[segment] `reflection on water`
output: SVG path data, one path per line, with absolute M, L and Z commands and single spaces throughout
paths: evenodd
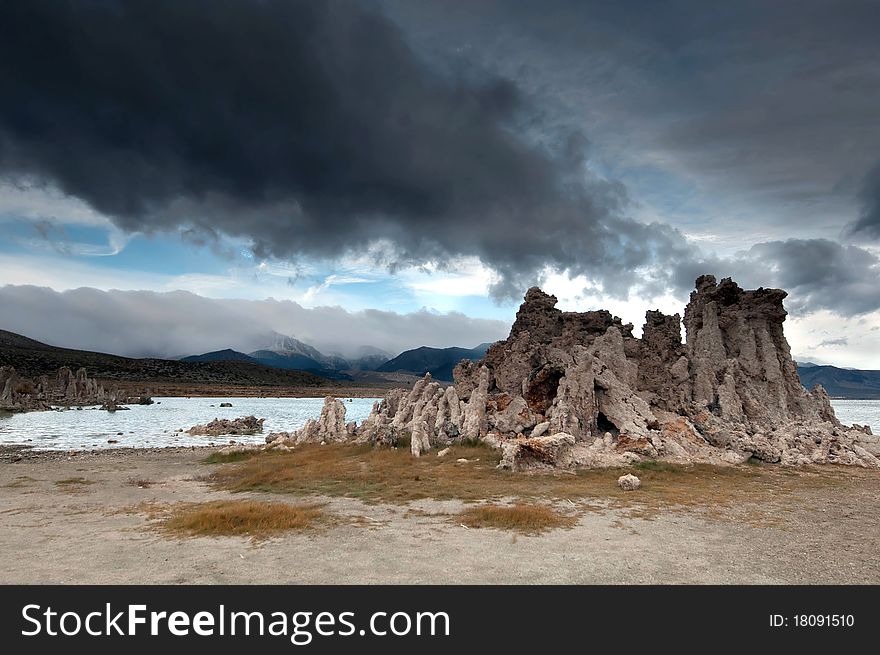
M 261 443 L 268 432 L 289 431 L 300 427 L 310 418 L 318 418 L 323 404 L 323 398 L 157 398 L 155 404 L 148 406 L 132 405 L 130 409 L 111 413 L 94 408 L 9 414 L 0 414 L 0 444 L 27 444 L 39 449 L 82 449 L 124 447 L 150 447 L 204 445 L 212 442 L 225 443 L 232 439 L 240 442 Z M 249 415 L 265 419 L 263 435 L 220 437 L 191 436 L 178 430 L 185 430 L 198 423 L 206 423 L 216 418 L 234 418 Z M 346 421 L 362 421 L 368 416 L 375 398 L 341 398 L 346 408 Z M 232 408 L 219 408 L 220 402 L 232 402 Z M 108 440 L 118 440 L 116 444 L 108 444 Z

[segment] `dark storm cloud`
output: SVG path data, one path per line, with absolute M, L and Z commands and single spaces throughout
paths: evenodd
M 864 179 L 860 195 L 862 203 L 862 211 L 858 220 L 851 224 L 848 231 L 851 235 L 860 236 L 876 239 L 880 239 L 880 162 L 868 174 Z
M 438 3 L 383 0 L 386 7 L 423 49 L 438 57 L 447 50 L 458 50 L 490 69 L 513 77 L 526 92 L 542 98 L 552 121 L 580 127 L 590 135 L 606 165 L 625 181 L 636 197 L 648 199 L 667 219 L 688 232 L 723 232 L 733 241 L 743 226 L 773 238 L 796 236 L 836 238 L 841 228 L 856 217 L 858 183 L 880 153 L 880 65 L 880 41 L 877 37 L 880 3 L 870 0 L 741 0 L 729 3 L 700 0 L 653 0 L 618 2 L 599 0 L 490 1 L 448 0 Z M 718 216 L 727 217 L 725 225 L 706 225 Z
M 36 2 L 3 3 L 0 13 L 0 175 L 50 184 L 85 201 L 129 232 L 182 228 L 193 240 L 224 234 L 250 239 L 257 255 L 286 258 L 303 255 L 335 257 L 375 239 L 390 242 L 384 263 L 393 268 L 456 255 L 476 255 L 502 275 L 496 294 L 518 295 L 546 264 L 606 280 L 610 293 L 623 293 L 638 280 L 634 266 L 658 266 L 681 248 L 675 230 L 625 219 L 626 193 L 620 185 L 597 178 L 585 167 L 586 140 L 575 132 L 562 147 L 530 140 L 536 115 L 515 85 L 500 77 L 432 68 L 412 51 L 398 28 L 382 15 L 350 1 L 199 1 Z
M 877 290 L 880 279 L 880 257 L 863 248 L 823 239 L 791 239 L 757 244 L 729 258 L 701 258 L 695 252 L 693 259 L 679 265 L 676 272 L 676 280 L 680 289 L 691 288 L 696 275 L 704 273 L 733 277 L 743 287 L 777 287 L 787 290 L 789 295 L 785 302 L 787 309 L 796 315 L 804 315 L 817 310 L 828 310 L 847 316 L 863 314 L 880 309 L 880 294 Z

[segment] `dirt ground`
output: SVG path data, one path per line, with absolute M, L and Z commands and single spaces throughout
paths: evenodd
M 21 458 L 13 453 L 0 457 L 0 575 L 5 583 L 626 583 L 880 583 L 880 471 L 828 467 L 821 474 L 830 484 L 788 484 L 788 493 L 757 498 L 760 507 L 745 505 L 719 512 L 711 501 L 649 512 L 639 511 L 651 491 L 650 484 L 620 500 L 618 496 L 544 500 L 578 518 L 574 526 L 529 536 L 501 530 L 463 527 L 453 516 L 467 505 L 457 500 L 420 500 L 399 504 L 367 504 L 349 497 L 294 497 L 277 494 L 231 493 L 213 488 L 203 480 L 219 466 L 202 463 L 209 449 L 111 450 L 96 454 L 51 454 Z M 230 499 L 276 500 L 293 504 L 318 501 L 336 518 L 330 525 L 256 542 L 247 537 L 178 537 L 157 529 L 158 518 L 148 508 Z

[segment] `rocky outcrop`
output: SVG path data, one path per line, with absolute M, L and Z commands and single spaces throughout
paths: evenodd
M 190 428 L 187 432 L 192 435 L 197 436 L 251 435 L 261 433 L 263 429 L 264 418 L 257 419 L 255 416 L 247 416 L 234 419 L 215 419 L 207 424 L 196 425 Z
M 562 312 L 556 308 L 556 298 L 534 287 L 528 291 L 507 339 L 492 345 L 481 362 L 463 361 L 455 368 L 453 386 L 443 387 L 427 375 L 409 390 L 395 390 L 375 404 L 368 419 L 357 429 L 346 423 L 334 399 L 328 399 L 321 416 L 290 437 L 289 442 L 353 440 L 387 446 L 408 444 L 414 456 L 455 442 L 481 440 L 503 451 L 501 466 L 515 470 L 549 467 L 619 466 L 650 458 L 681 462 L 742 463 L 751 458 L 788 465 L 830 463 L 879 467 L 877 439 L 867 429 L 843 426 L 836 418 L 823 388 L 803 389 L 783 333 L 785 291 L 777 289 L 742 290 L 733 280 L 701 276 L 684 312 L 685 342 L 681 338 L 682 317 L 648 310 L 641 338 L 633 336 L 633 327 L 606 311 Z
M 354 438 L 356 426 L 354 422 L 346 424 L 345 419 L 346 409 L 343 402 L 333 397 L 325 397 L 319 420 L 309 419 L 303 427 L 293 432 L 279 432 L 269 434 L 266 439 L 267 444 L 276 447 L 284 446 L 289 447 L 302 443 L 324 443 L 348 441 Z
M 520 437 L 511 441 L 502 442 L 502 458 L 498 467 L 518 471 L 552 468 L 567 468 L 571 464 L 573 447 L 576 441 L 572 435 L 564 433 L 557 434 L 527 438 Z
M 131 402 L 146 404 L 153 402 L 147 397 L 131 399 L 114 388 L 107 392 L 102 384 L 88 376 L 85 368 L 80 368 L 74 373 L 70 368 L 62 367 L 53 376 L 45 375 L 32 379 L 20 376 L 12 366 L 2 366 L 0 370 L 0 410 L 13 411 L 33 411 L 46 410 L 56 407 L 67 407 L 93 405 L 104 405 L 118 409 L 124 404 Z

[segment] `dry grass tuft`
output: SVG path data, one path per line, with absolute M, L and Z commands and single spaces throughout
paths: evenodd
M 314 528 L 328 517 L 319 504 L 301 505 L 297 506 L 284 503 L 252 501 L 216 501 L 202 504 L 172 506 L 168 508 L 166 516 L 160 525 L 161 529 L 171 534 L 190 536 L 249 536 L 255 539 L 263 539 L 288 531 Z
M 72 487 L 88 485 L 95 484 L 95 481 L 91 480 L 81 477 L 72 477 L 56 481 L 55 484 L 56 485 L 64 487 Z
M 203 459 L 201 463 L 208 464 L 218 464 L 231 463 L 248 460 L 260 452 L 258 451 L 239 451 L 228 453 L 216 452 Z
M 457 521 L 468 528 L 492 528 L 515 531 L 524 534 L 537 534 L 553 529 L 573 526 L 577 521 L 576 517 L 562 514 L 547 505 L 519 504 L 509 506 L 489 504 L 467 508 L 453 518 Z
M 0 488 L 15 489 L 24 488 L 30 486 L 32 482 L 37 482 L 36 479 L 29 476 L 16 476 L 14 479 L 7 483 L 0 486 Z

